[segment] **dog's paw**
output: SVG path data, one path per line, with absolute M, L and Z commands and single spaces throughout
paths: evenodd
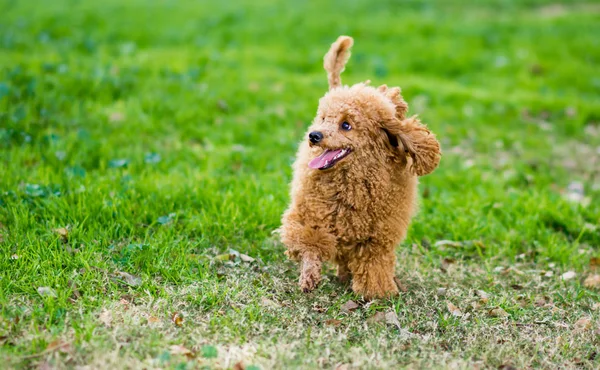
M 350 282 L 352 278 L 351 274 L 347 273 L 346 274 L 342 274 L 338 273 L 337 276 L 338 282 L 342 284 L 345 284 Z
M 299 282 L 301 290 L 305 293 L 310 292 L 315 289 L 321 280 L 321 270 L 322 264 L 319 259 L 306 258 L 305 256 L 302 263 L 302 270 Z
M 349 282 L 352 278 L 351 272 L 348 267 L 346 263 L 342 262 L 337 265 L 337 277 L 338 281 L 342 284 L 345 284 Z
M 300 283 L 300 287 L 303 293 L 309 293 L 315 289 L 319 283 L 321 279 L 319 275 L 319 277 L 313 276 L 302 276 Z
M 380 298 L 389 298 L 397 296 L 399 293 L 398 287 L 394 281 L 383 280 L 376 282 L 368 282 L 365 284 L 354 282 L 352 288 L 355 293 L 359 294 L 365 298 L 363 299 L 370 300 Z

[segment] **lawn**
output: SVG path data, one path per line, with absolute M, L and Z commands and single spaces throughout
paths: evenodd
M 511 368 L 600 368 L 600 175 L 600 7 L 597 3 L 487 0 L 463 4 L 459 1 L 342 1 L 320 2 L 143 0 L 65 1 L 0 0 L 0 360 L 6 368 L 226 368 L 230 369 Z M 400 297 L 366 302 L 336 281 L 330 265 L 318 290 L 304 295 L 297 288 L 298 267 L 286 258 L 275 231 L 288 202 L 291 162 L 327 85 L 321 57 L 340 34 L 352 35 L 356 42 L 342 81 L 350 84 L 370 79 L 374 85 L 401 86 L 411 112 L 420 116 L 439 137 L 444 153 L 439 169 L 420 180 L 420 209 L 403 244 L 397 247 Z

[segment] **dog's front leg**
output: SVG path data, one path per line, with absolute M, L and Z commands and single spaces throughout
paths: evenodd
M 301 264 L 300 286 L 303 292 L 307 293 L 315 289 L 321 280 L 322 261 L 316 254 L 312 253 L 304 253 L 302 257 Z
M 306 219 L 293 209 L 288 211 L 284 214 L 280 231 L 281 239 L 283 243 L 287 248 L 286 255 L 291 259 L 300 262 L 301 270 L 299 284 L 303 292 L 309 292 L 313 290 L 321 280 L 321 274 L 322 262 L 331 260 L 335 255 L 337 242 L 335 236 L 326 229 L 312 223 L 310 219 Z

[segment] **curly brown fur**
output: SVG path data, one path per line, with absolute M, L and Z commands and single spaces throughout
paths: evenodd
M 439 144 L 434 135 L 415 117 L 406 118 L 408 107 L 397 87 L 389 88 L 385 85 L 375 88 L 361 82 L 350 87 L 341 85 L 340 74 L 349 56 L 349 49 L 353 42 L 350 37 L 341 36 L 331 47 L 323 60 L 331 90 L 320 99 L 317 114 L 307 134 L 307 139 L 301 142 L 294 165 L 294 177 L 291 187 L 291 204 L 282 217 L 281 238 L 287 248 L 286 255 L 301 263 L 300 287 L 306 292 L 314 289 L 320 280 L 322 262 L 331 261 L 338 265 L 338 278 L 344 282 L 351 278 L 353 290 L 368 299 L 395 295 L 399 291 L 394 281 L 395 248 L 405 237 L 411 218 L 416 210 L 418 177 L 433 171 L 439 163 L 441 153 Z

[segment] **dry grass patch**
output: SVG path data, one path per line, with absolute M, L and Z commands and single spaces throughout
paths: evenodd
M 556 363 L 565 368 L 592 368 L 598 365 L 600 315 L 597 292 L 582 286 L 583 277 L 578 274 L 573 277 L 549 266 L 536 266 L 523 263 L 486 269 L 473 262 L 459 261 L 440 261 L 439 266 L 424 263 L 425 257 L 407 253 L 402 256 L 398 274 L 407 291 L 397 299 L 365 302 L 350 293 L 348 287 L 336 283 L 331 270 L 314 294 L 304 295 L 297 291 L 294 264 L 264 266 L 259 262 L 237 265 L 217 260 L 214 265 L 223 274 L 220 281 L 166 287 L 160 298 L 141 292 L 131 291 L 118 300 L 109 302 L 91 316 L 89 341 L 73 330 L 60 333 L 41 332 L 41 337 L 48 343 L 48 349 L 27 358 L 9 357 L 10 364 L 49 365 L 56 368 L 79 367 L 149 368 L 204 367 L 217 368 L 272 367 L 329 368 L 343 365 L 349 368 L 423 367 L 482 368 L 509 365 L 517 367 L 551 367 Z M 36 337 L 28 330 L 12 337 L 13 345 L 24 346 Z M 348 301 L 356 302 L 350 310 Z

